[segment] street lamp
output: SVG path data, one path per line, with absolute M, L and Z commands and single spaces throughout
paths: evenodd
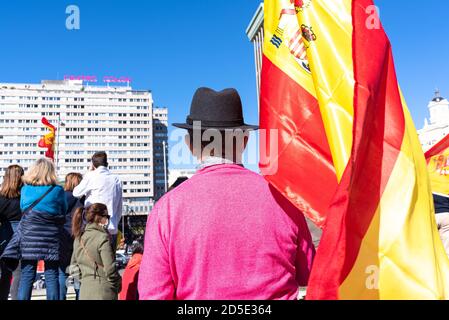
M 127 220 L 128 220 L 127 224 L 130 231 L 132 230 L 132 228 L 130 222 L 130 216 L 134 216 L 135 214 L 134 210 L 131 209 L 130 213 L 129 214 L 128 216 L 127 214 Z
M 128 205 L 124 205 L 125 207 L 125 215 L 122 215 L 122 237 L 126 236 L 125 235 L 124 227 L 125 223 L 125 216 L 128 215 L 129 210 L 129 206 Z
M 168 189 L 167 174 L 166 154 L 166 143 L 167 142 L 163 141 L 163 154 L 164 162 L 163 160 L 164 166 L 164 185 L 165 193 L 166 193 Z
M 58 118 L 56 134 L 57 136 L 56 150 L 56 154 L 55 165 L 57 172 L 59 172 L 58 168 L 59 162 L 60 141 L 60 129 L 61 127 L 65 127 L 65 122 L 64 124 L 61 120 L 61 114 L 62 113 L 58 112 Z

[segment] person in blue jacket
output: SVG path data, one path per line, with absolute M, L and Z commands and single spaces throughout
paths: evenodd
M 24 187 L 22 187 L 20 204 L 23 216 L 16 232 L 6 248 L 1 259 L 9 262 L 21 260 L 21 276 L 18 295 L 18 300 L 31 300 L 32 289 L 36 274 L 38 261 L 43 260 L 45 264 L 45 277 L 47 300 L 59 300 L 59 287 L 58 274 L 60 255 L 60 243 L 65 221 L 65 216 L 68 208 L 64 190 L 61 186 L 57 185 L 56 171 L 53 162 L 44 158 L 39 160 L 27 170 L 23 178 Z

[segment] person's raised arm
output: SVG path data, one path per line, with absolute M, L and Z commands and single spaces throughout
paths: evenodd
M 89 172 L 85 174 L 79 185 L 74 188 L 73 192 L 73 196 L 77 198 L 81 198 L 87 194 L 90 190 L 90 181 L 89 183 L 90 177 L 90 172 Z

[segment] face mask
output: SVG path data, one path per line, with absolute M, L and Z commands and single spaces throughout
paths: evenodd
M 109 219 L 106 224 L 103 224 L 99 223 L 99 226 L 106 230 L 108 229 L 109 221 Z

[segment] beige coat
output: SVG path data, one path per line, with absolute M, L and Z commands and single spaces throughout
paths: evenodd
M 109 234 L 103 228 L 96 224 L 92 223 L 87 225 L 81 239 L 75 239 L 71 265 L 71 274 L 75 276 L 78 272 L 81 283 L 80 292 L 80 300 L 117 300 L 121 285 L 121 278 L 116 267 L 115 260 L 115 254 L 112 248 Z

